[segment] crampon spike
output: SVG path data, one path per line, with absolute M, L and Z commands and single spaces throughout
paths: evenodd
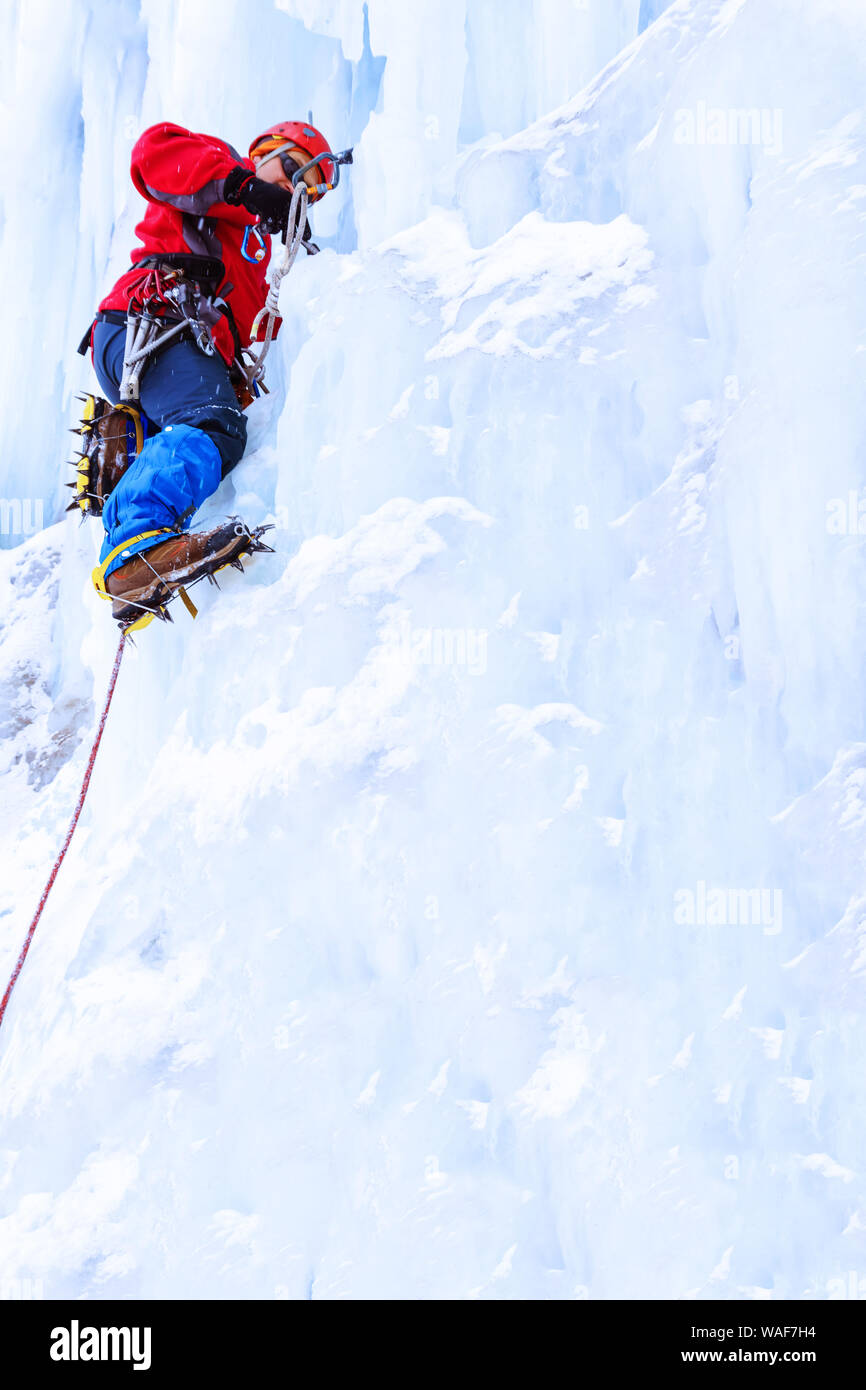
M 275 528 L 273 523 L 267 523 L 256 527 L 250 534 L 250 553 L 257 552 L 274 553 L 274 549 L 260 540 L 261 536 L 267 532 Z

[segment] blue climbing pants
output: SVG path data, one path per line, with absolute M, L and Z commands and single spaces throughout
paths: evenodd
M 246 421 L 237 400 L 224 360 L 217 354 L 210 358 L 184 337 L 156 353 L 141 375 L 141 407 L 147 419 L 149 437 L 108 498 L 102 514 L 106 534 L 101 553 L 101 561 L 127 539 L 131 542 L 107 567 L 106 576 L 134 554 L 161 542 L 161 536 L 135 541 L 142 533 L 163 528 L 189 529 L 194 512 L 242 457 L 246 441 Z M 126 337 L 125 325 L 97 321 L 93 336 L 93 365 L 103 391 L 112 402 L 118 402 Z

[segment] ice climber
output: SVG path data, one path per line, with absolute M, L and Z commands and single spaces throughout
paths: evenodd
M 244 364 L 244 350 L 265 300 L 271 235 L 285 235 L 295 186 L 302 177 L 310 204 L 339 182 L 339 164 L 351 162 L 351 152 L 333 155 L 324 136 L 309 123 L 291 120 L 271 127 L 253 141 L 245 160 L 225 141 L 163 122 L 145 130 L 133 148 L 130 177 L 147 204 L 130 267 L 102 301 L 81 350 L 90 346 L 96 377 L 111 404 L 88 397 L 81 433 L 84 439 L 72 506 L 102 517 L 105 535 L 94 579 L 122 626 L 142 625 L 154 616 L 166 617 L 165 604 L 189 585 L 255 549 L 268 549 L 235 517 L 209 530 L 189 532 L 195 511 L 239 461 L 246 445 L 245 409 L 257 388 Z M 309 223 L 305 222 L 302 244 L 313 254 Z

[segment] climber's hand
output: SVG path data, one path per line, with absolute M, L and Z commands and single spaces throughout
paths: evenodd
M 240 205 L 259 216 L 261 225 L 271 234 L 282 232 L 286 227 L 292 200 L 292 193 L 272 183 L 261 180 L 241 166 L 237 166 L 225 177 L 223 199 L 230 206 Z

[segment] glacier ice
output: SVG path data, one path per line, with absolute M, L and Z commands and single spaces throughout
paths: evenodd
M 439 0 L 284 0 L 273 6 L 30 0 L 4 53 L 3 160 L 14 164 L 22 122 L 37 132 L 45 186 L 3 188 L 2 254 L 13 335 L 1 374 L 4 496 L 43 495 L 49 526 L 0 554 L 0 755 L 3 773 L 0 969 L 6 978 L 74 802 L 116 635 L 88 585 L 97 536 L 59 517 L 58 466 L 75 390 L 90 381 L 73 348 L 98 293 L 125 260 L 136 215 L 125 162 L 140 126 L 165 115 L 242 143 L 294 97 L 357 161 L 316 224 L 324 253 L 296 268 L 282 289 L 285 327 L 271 357 L 273 394 L 252 407 L 250 452 L 206 509 L 276 523 L 277 551 L 202 596 L 198 621 L 144 634 L 126 658 L 85 814 L 0 1035 L 0 1247 L 3 1276 L 41 1282 L 47 1297 L 824 1298 L 864 1260 L 862 1016 L 865 955 L 862 529 L 866 118 L 861 107 L 866 14 L 855 0 Z M 195 37 L 202 73 L 234 52 L 232 84 L 192 79 L 184 55 Z

